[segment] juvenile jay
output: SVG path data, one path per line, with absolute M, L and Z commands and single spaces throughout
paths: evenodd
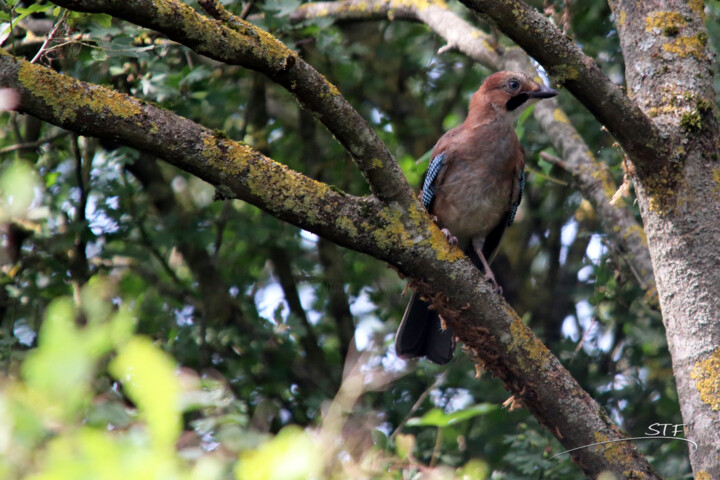
M 556 96 L 558 91 L 538 84 L 524 73 L 501 71 L 489 76 L 471 98 L 467 117 L 463 123 L 444 134 L 434 147 L 421 194 L 423 204 L 442 229 L 451 244 L 457 244 L 484 273 L 495 291 L 500 291 L 490 266 L 506 227 L 512 224 L 521 199 L 525 180 L 524 167 L 524 152 L 515 133 L 513 124 L 523 110 L 540 99 Z M 435 363 L 444 364 L 452 359 L 455 346 L 452 330 L 443 329 L 440 317 L 417 293 L 413 293 L 398 330 L 395 342 L 396 352 L 401 358 L 426 357 Z

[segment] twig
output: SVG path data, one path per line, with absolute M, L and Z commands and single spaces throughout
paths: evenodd
M 558 166 L 564 170 L 569 171 L 568 165 L 560 158 L 545 151 L 540 152 L 540 157 L 549 162 L 553 164 Z
M 409 419 L 420 407 L 425 399 L 430 393 L 433 390 L 443 383 L 446 378 L 448 374 L 449 369 L 447 369 L 439 375 L 434 383 L 423 392 L 415 403 L 411 408 L 406 416 L 391 435 L 390 434 L 389 440 L 392 441 L 397 435 L 405 425 Z
M 70 133 L 66 131 L 46 138 L 31 142 L 21 143 L 2 148 L 0 150 L 0 154 L 10 153 L 17 150 L 34 149 L 40 146 L 45 144 L 50 143 L 57 139 L 68 135 Z
M 44 53 L 47 53 L 45 49 L 50 42 L 55 38 L 60 27 L 64 24 L 65 18 L 67 15 L 67 10 L 65 10 L 58 20 L 57 22 L 46 38 L 41 47 L 33 58 L 29 63 L 34 63 L 40 59 Z

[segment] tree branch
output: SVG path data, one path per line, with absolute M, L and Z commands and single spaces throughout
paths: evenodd
M 533 7 L 520 0 L 461 0 L 466 6 L 494 23 L 500 30 L 540 63 L 557 82 L 564 85 L 613 135 L 636 164 L 637 168 L 650 172 L 660 167 L 659 162 L 662 157 L 659 153 L 668 149 L 667 141 L 660 133 L 656 125 L 623 92 L 621 88 L 605 76 L 593 59 L 585 55 L 575 43 L 555 27 L 553 23 Z
M 315 2 L 302 5 L 290 15 L 291 23 L 298 23 L 309 18 L 330 17 L 340 20 L 393 20 L 398 19 L 418 21 L 424 23 L 447 42 L 445 48 L 455 48 L 481 64 L 495 70 L 499 69 L 498 53 L 492 45 L 490 36 L 475 28 L 448 9 L 444 2 L 433 0 L 420 4 L 396 0 L 351 0 L 335 2 Z
M 238 65 L 261 72 L 293 94 L 304 107 L 316 114 L 318 118 L 353 156 L 374 193 L 382 200 L 395 201 L 404 206 L 417 201 L 397 163 L 372 128 L 344 98 L 332 84 L 294 52 L 270 34 L 239 18 L 230 26 L 201 15 L 189 6 L 177 0 L 129 0 L 121 2 L 110 0 L 56 0 L 56 4 L 72 10 L 108 14 L 157 31 L 205 56 L 229 64 Z
M 606 469 L 620 475 L 630 470 L 647 479 L 658 478 L 653 470 L 594 400 L 589 396 L 503 299 L 493 294 L 483 275 L 456 247 L 452 247 L 416 201 L 406 209 L 396 203 L 384 204 L 374 197 L 362 198 L 353 197 L 288 169 L 241 143 L 233 141 L 172 113 L 102 87 L 74 80 L 51 70 L 14 58 L 0 49 L 0 84 L 14 88 L 20 93 L 22 111 L 81 134 L 113 139 L 131 147 L 149 152 L 216 186 L 219 197 L 243 199 L 282 219 L 343 245 L 371 255 L 392 265 L 402 274 L 418 280 L 412 282 L 419 292 L 429 297 L 455 333 L 513 395 L 520 399 L 544 426 L 568 449 L 608 440 L 624 441 L 574 451 L 570 454 L 586 474 L 595 476 Z
M 597 161 L 563 112 L 550 103 L 536 105 L 534 113 L 543 128 L 548 134 L 557 151 L 561 153 L 563 161 L 559 166 L 567 170 L 572 176 L 575 185 L 586 199 L 591 203 L 602 220 L 605 232 L 625 256 L 633 271 L 637 272 L 640 285 L 643 289 L 650 290 L 654 288 L 653 270 L 646 238 L 642 226 L 623 202 L 613 206 L 610 201 L 617 189 L 611 173 L 606 164 Z
M 591 203 L 603 221 L 602 225 L 607 235 L 624 255 L 643 289 L 650 290 L 654 288 L 653 269 L 643 228 L 625 204 L 611 205 L 609 201 L 617 189 L 608 167 L 596 160 L 589 148 L 560 107 L 557 99 L 549 99 L 535 105 L 534 115 L 564 160 L 557 164 L 570 173 L 576 186 L 587 200 Z M 417 20 L 427 24 L 435 33 L 443 38 L 452 46 L 483 66 L 495 70 L 499 69 L 529 71 L 535 71 L 529 57 L 521 50 L 514 47 L 499 53 L 490 42 L 487 35 L 438 3 L 422 8 L 413 3 L 404 3 L 391 0 L 373 0 L 369 2 L 357 0 L 349 0 L 337 2 L 317 2 L 304 4 L 291 15 L 291 21 L 298 22 L 309 18 L 332 17 L 338 20 L 389 19 Z

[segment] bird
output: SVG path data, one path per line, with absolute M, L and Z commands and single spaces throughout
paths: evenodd
M 494 258 L 505 229 L 512 224 L 522 197 L 525 182 L 524 151 L 514 130 L 514 123 L 525 109 L 539 100 L 556 96 L 557 91 L 534 81 L 531 77 L 521 72 L 501 71 L 488 76 L 471 98 L 466 119 L 461 124 L 445 133 L 434 146 L 420 195 L 422 203 L 452 245 L 456 245 L 467 254 L 476 267 L 484 271 L 485 277 L 495 292 L 501 292 L 489 265 Z M 415 291 L 411 297 L 396 334 L 395 349 L 399 358 L 427 357 L 430 361 L 442 365 L 447 363 L 454 357 L 455 343 L 452 331 L 444 326 L 439 314 Z

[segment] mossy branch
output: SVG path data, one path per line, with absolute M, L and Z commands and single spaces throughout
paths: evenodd
M 396 161 L 371 127 L 327 79 L 299 57 L 297 53 L 263 30 L 238 18 L 230 24 L 206 17 L 178 0 L 126 0 L 121 2 L 110 0 L 56 0 L 55 4 L 76 11 L 103 13 L 155 30 L 203 55 L 228 64 L 237 65 L 261 72 L 293 94 L 301 104 L 315 115 L 352 155 L 375 195 L 384 200 L 393 201 L 406 206 L 416 201 Z
M 78 81 L 45 68 L 20 61 L 0 49 L 0 85 L 16 89 L 20 94 L 22 111 L 77 133 L 110 139 L 150 153 L 212 184 L 226 196 L 246 200 L 278 217 L 338 243 L 388 262 L 404 275 L 417 279 L 416 285 L 422 294 L 430 295 L 447 322 L 470 350 L 538 419 L 567 449 L 604 440 L 622 440 L 623 435 L 602 410 L 499 295 L 493 295 L 482 275 L 457 248 L 452 248 L 416 201 L 409 209 L 384 203 L 374 197 L 360 198 L 347 195 L 289 169 L 243 144 L 215 134 L 207 128 L 172 113 L 103 87 Z M 607 470 L 619 473 L 632 469 L 649 478 L 657 478 L 647 463 L 627 441 L 603 448 L 578 450 L 571 454 L 589 476 Z
M 585 55 L 577 45 L 536 9 L 520 0 L 461 0 L 467 7 L 493 23 L 532 57 L 541 63 L 556 82 L 565 86 L 614 136 L 639 170 L 650 172 L 656 171 L 665 157 L 662 153 L 669 148 L 666 140 L 661 135 L 657 127 L 625 93 L 603 73 L 593 59 Z
M 647 243 L 642 226 L 625 203 L 611 204 L 610 200 L 618 189 L 607 166 L 597 161 L 587 145 L 561 108 L 557 99 L 548 99 L 535 106 L 534 115 L 562 157 L 564 165 L 573 179 L 573 183 L 593 206 L 602 221 L 602 227 L 624 257 L 643 288 L 654 292 L 654 277 Z M 479 64 L 493 70 L 504 69 L 509 70 L 534 71 L 528 55 L 518 48 L 509 48 L 499 51 L 485 32 L 474 27 L 449 9 L 442 2 L 405 2 L 397 0 L 348 0 L 335 2 L 314 2 L 301 5 L 291 16 L 291 21 L 297 23 L 307 19 L 326 17 L 338 20 L 406 20 L 424 22 L 432 31 L 446 41 L 447 45 L 460 51 Z

